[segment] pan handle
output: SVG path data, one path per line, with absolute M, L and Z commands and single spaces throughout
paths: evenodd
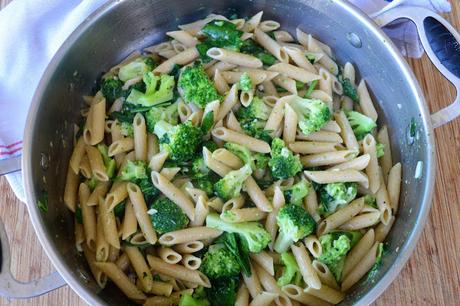
M 422 7 L 410 6 L 404 6 L 391 9 L 382 13 L 378 13 L 373 16 L 376 23 L 381 27 L 401 18 L 409 19 L 414 22 L 417 28 L 421 42 L 428 56 L 437 69 L 456 87 L 457 95 L 453 103 L 446 107 L 431 115 L 432 123 L 434 128 L 439 127 L 460 116 L 460 35 L 452 25 L 444 18 L 430 10 Z
M 12 274 L 10 268 L 10 251 L 7 234 L 6 233 L 3 222 L 0 221 L 0 232 L 1 246 L 0 253 L 1 257 L 0 274 L 0 295 L 6 298 L 20 299 L 21 298 L 29 298 L 41 295 L 61 287 L 66 284 L 58 272 L 54 272 L 42 278 L 28 282 L 21 282 L 15 279 Z
M 21 170 L 21 156 L 17 156 L 17 157 L 10 158 L 8 159 L 0 160 L 0 176 L 11 173 L 16 172 Z

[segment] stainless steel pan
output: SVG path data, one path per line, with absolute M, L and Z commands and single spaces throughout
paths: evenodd
M 108 304 L 125 306 L 128 302 L 117 289 L 111 286 L 101 292 L 93 280 L 83 257 L 77 254 L 73 241 L 73 220 L 63 203 L 62 198 L 67 164 L 70 156 L 73 125 L 79 118 L 79 109 L 83 102 L 81 96 L 90 92 L 101 72 L 118 62 L 131 52 L 164 39 L 166 31 L 176 28 L 178 24 L 192 21 L 213 12 L 228 14 L 235 12 L 242 16 L 249 16 L 264 9 L 264 17 L 277 20 L 292 33 L 297 26 L 315 35 L 332 47 L 341 63 L 349 61 L 357 65 L 360 76 L 366 79 L 380 111 L 379 122 L 388 124 L 392 143 L 394 159 L 403 162 L 403 182 L 400 207 L 395 225 L 388 238 L 390 252 L 383 258 L 383 265 L 374 280 L 365 279 L 355 286 L 342 305 L 368 305 L 384 291 L 399 272 L 415 247 L 429 211 L 436 171 L 433 129 L 460 115 L 460 62 L 459 35 L 443 18 L 425 9 L 415 7 L 394 9 L 372 20 L 345 2 L 337 0 L 252 0 L 199 1 L 181 0 L 127 0 L 109 2 L 87 19 L 67 40 L 55 56 L 46 71 L 35 94 L 27 122 L 24 138 L 24 153 L 22 161 L 23 176 L 27 194 L 29 212 L 39 240 L 62 278 L 90 305 Z M 409 18 L 416 24 L 424 47 L 433 63 L 457 88 L 457 99 L 448 107 L 432 115 L 428 111 L 422 91 L 405 61 L 379 27 L 399 18 Z M 11 297 L 27 297 L 41 294 L 63 285 L 64 281 L 56 274 L 28 284 L 18 283 L 9 272 L 9 255 L 6 234 L 0 225 L 3 261 L 0 277 L 0 294 Z M 49 195 L 49 211 L 43 214 L 36 206 L 37 200 L 46 189 Z M 18 169 L 17 160 L 0 165 L 0 173 Z M 410 134 L 411 120 L 416 124 L 416 134 Z M 417 167 L 420 174 L 415 176 Z

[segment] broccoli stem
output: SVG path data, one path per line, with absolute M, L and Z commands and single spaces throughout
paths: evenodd
M 279 234 L 275 242 L 274 246 L 274 250 L 278 253 L 282 253 L 287 251 L 290 247 L 293 242 L 292 240 L 289 236 L 285 235 L 283 231 L 279 231 Z
M 171 130 L 173 129 L 173 126 L 165 121 L 161 120 L 155 124 L 154 131 L 158 138 L 159 139 L 160 139 Z

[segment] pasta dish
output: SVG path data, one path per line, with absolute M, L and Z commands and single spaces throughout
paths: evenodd
M 210 306 L 245 305 L 328 305 L 340 303 L 349 289 L 361 279 L 377 274 L 385 255 L 385 238 L 393 225 L 398 207 L 401 181 L 401 163 L 393 164 L 387 126 L 377 126 L 378 115 L 364 80 L 359 80 L 352 62 L 339 65 L 330 47 L 300 28 L 293 34 L 283 30 L 275 20 L 262 20 L 263 11 L 249 18 L 213 14 L 167 33 L 169 40 L 133 53 L 102 76 L 93 95 L 83 97 L 86 103 L 82 111 L 82 123 L 75 131 L 75 141 L 67 172 L 64 202 L 74 215 L 76 249 L 84 255 L 96 282 L 102 289 L 111 281 L 133 302 L 146 305 Z

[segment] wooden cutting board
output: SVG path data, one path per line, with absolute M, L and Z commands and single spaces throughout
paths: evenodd
M 438 159 L 438 174 L 430 217 L 415 251 L 401 273 L 380 298 L 376 301 L 374 305 L 458 305 L 460 296 L 460 152 L 460 119 L 435 130 Z M 29 219 L 26 207 L 16 199 L 5 178 L 0 178 L 0 218 L 5 224 L 11 247 L 11 262 L 13 274 L 19 279 L 25 281 L 35 279 L 52 271 L 52 266 L 38 242 Z M 438 73 L 426 56 L 419 60 L 408 60 L 423 88 L 431 110 L 435 111 L 445 106 L 455 99 L 455 89 Z M 68 305 L 77 306 L 86 304 L 67 286 L 45 295 L 34 299 L 9 301 L 0 297 L 0 305 Z M 458 0 L 452 0 L 453 13 L 445 17 L 460 31 L 460 4 Z M 12 0 L 0 0 L 0 9 L 7 5 Z

